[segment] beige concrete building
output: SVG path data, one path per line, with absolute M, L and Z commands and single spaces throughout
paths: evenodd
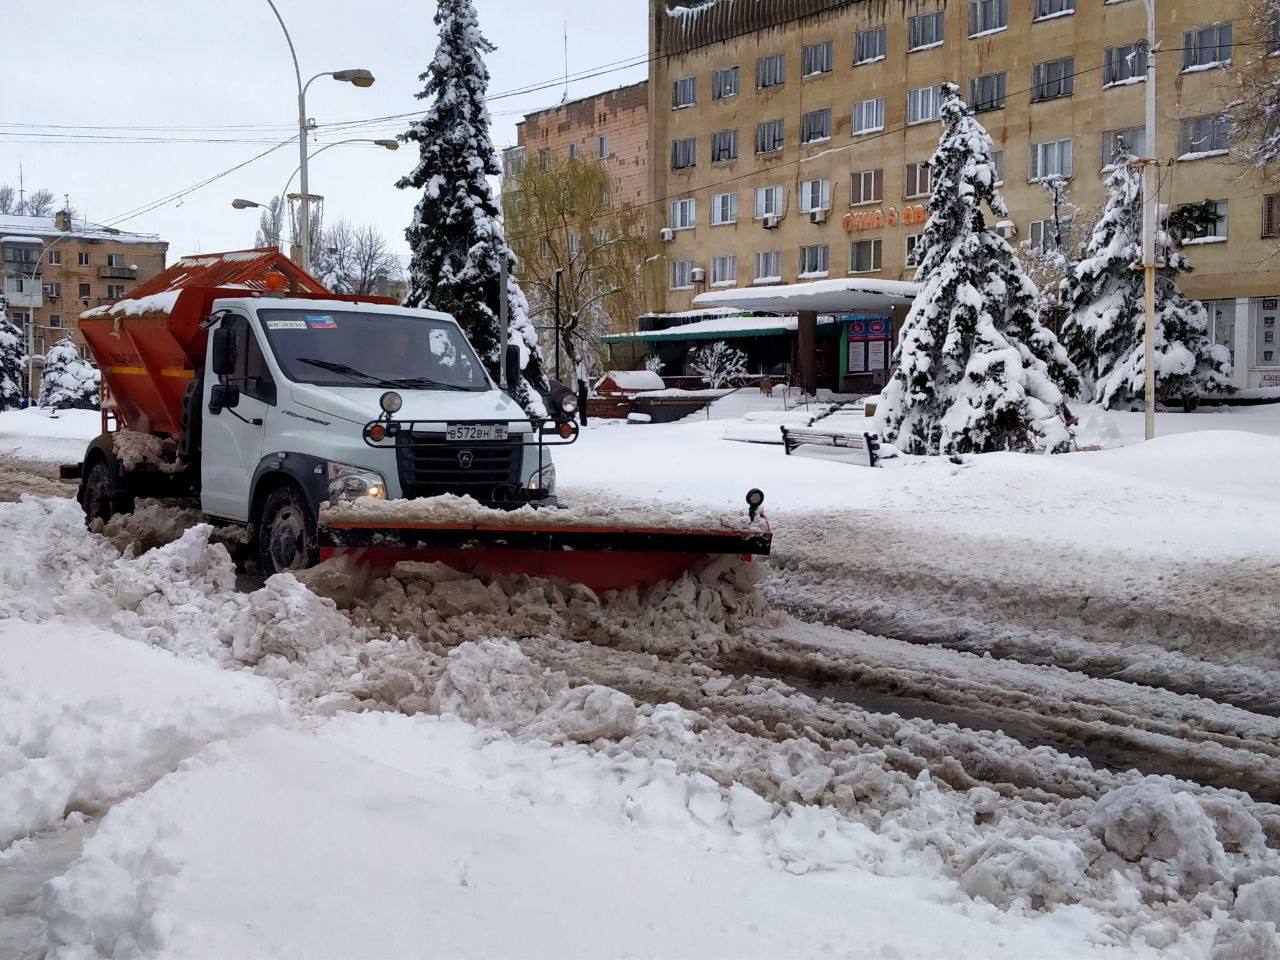
M 650 179 L 648 170 L 650 152 L 647 80 L 583 98 L 530 114 L 517 124 L 517 145 L 503 151 L 504 173 L 514 173 L 526 162 L 558 154 L 598 158 L 606 165 L 616 184 L 616 197 L 621 203 L 644 204 L 649 198 Z
M 910 251 L 923 226 L 929 191 L 928 170 L 922 167 L 937 146 L 937 84 L 954 80 L 967 93 L 996 144 L 1010 216 L 1002 228 L 1013 242 L 1042 242 L 1051 202 L 1040 178 L 1057 172 L 1069 177 L 1070 197 L 1089 221 L 1104 200 L 1104 163 L 1117 136 L 1141 152 L 1145 80 L 1145 12 L 1141 0 L 948 0 L 650 0 L 651 197 L 669 239 L 670 278 L 663 311 L 689 310 L 693 296 L 709 290 L 823 277 L 914 278 Z M 1217 117 L 1230 91 L 1233 21 L 1243 13 L 1243 0 L 1160 0 L 1158 26 L 1158 157 L 1171 162 L 1161 172 L 1163 198 L 1174 206 L 1207 200 L 1218 202 L 1219 227 L 1187 249 L 1196 269 L 1183 283 L 1188 295 L 1210 302 L 1214 339 L 1232 349 L 1237 386 L 1280 386 L 1280 276 L 1274 259 L 1280 231 L 1280 188 L 1241 168 L 1228 151 L 1229 127 Z
M 77 319 L 82 311 L 127 297 L 138 284 L 164 271 L 168 244 L 155 235 L 126 232 L 70 219 L 61 213 L 53 217 L 0 216 L 0 246 L 4 267 L 4 293 L 9 317 L 21 327 L 34 356 L 32 391 L 37 394 L 43 353 L 67 334 L 73 337 L 86 359 L 89 351 L 79 332 Z

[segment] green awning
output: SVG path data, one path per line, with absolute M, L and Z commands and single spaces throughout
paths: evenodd
M 603 339 L 605 343 L 684 341 L 708 341 L 789 335 L 797 330 L 798 322 L 796 316 L 755 316 L 743 314 L 733 316 L 717 317 L 665 329 L 606 335 Z M 819 325 L 838 322 L 836 317 L 818 317 Z

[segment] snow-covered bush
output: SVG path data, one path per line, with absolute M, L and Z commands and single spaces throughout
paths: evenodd
M 22 332 L 7 316 L 4 298 L 0 295 L 0 411 L 18 406 L 23 396 L 23 382 L 27 357 Z
M 743 352 L 721 341 L 717 342 L 692 352 L 689 362 L 690 369 L 705 381 L 710 388 L 715 389 L 731 384 L 746 374 L 747 357 Z
M 665 364 L 661 358 L 655 355 L 648 355 L 644 361 L 644 368 L 649 371 L 655 373 L 660 373 Z
M 99 404 L 100 373 L 88 362 L 81 358 L 74 342 L 70 337 L 64 337 L 46 353 L 38 400 L 39 406 L 60 409 L 97 409 Z
M 991 154 L 992 140 L 964 103 L 957 85 L 946 83 L 941 108 L 943 132 L 931 165 L 930 219 L 921 239 L 919 277 L 924 286 L 907 317 L 895 356 L 897 368 L 880 398 L 883 437 L 908 453 L 947 454 L 1004 450 L 1061 452 L 1069 448 L 1072 439 L 1064 417 L 1063 392 L 1074 393 L 1079 379 L 1057 337 L 1040 323 L 1037 310 L 1038 291 L 1022 269 L 1007 241 L 988 227 L 982 209 L 984 203 L 997 218 L 1007 216 Z
M 1107 409 L 1138 406 L 1144 398 L 1144 275 L 1133 265 L 1142 263 L 1142 189 L 1140 172 L 1128 164 L 1132 156 L 1120 156 L 1106 182 L 1108 194 L 1104 210 L 1088 241 L 1083 256 L 1062 282 L 1062 299 L 1070 312 L 1063 328 L 1063 342 L 1082 375 L 1086 394 Z M 1177 239 L 1162 224 L 1157 236 L 1157 255 L 1167 263 L 1157 271 L 1155 289 L 1156 396 L 1176 402 L 1184 397 L 1230 392 L 1230 356 L 1225 347 L 1209 343 L 1207 313 L 1199 302 L 1188 300 L 1179 289 L 1178 274 L 1192 266 L 1177 248 Z
M 483 57 L 496 48 L 481 34 L 472 0 L 439 0 L 434 18 L 438 31 L 438 47 L 428 68 L 420 77 L 426 84 L 417 97 L 429 103 L 426 113 L 401 138 L 420 144 L 420 158 L 415 170 L 396 185 L 423 191 L 405 235 L 412 253 L 406 306 L 443 310 L 456 318 L 494 378 L 498 375 L 501 333 L 499 313 L 500 265 L 507 261 L 511 343 L 519 347 L 524 378 L 535 391 L 546 389 L 544 366 L 525 296 L 514 278 L 516 259 L 504 236 L 489 180 L 501 172 L 489 133 L 490 119 L 485 99 L 489 78 Z M 519 398 L 532 413 L 546 413 L 536 392 L 525 389 Z

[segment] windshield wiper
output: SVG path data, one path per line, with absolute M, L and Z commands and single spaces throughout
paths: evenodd
M 390 387 L 402 386 L 402 382 L 382 378 L 359 370 L 344 363 L 304 357 L 297 357 L 296 361 L 348 376 L 365 380 L 380 385 Z
M 429 387 L 437 387 L 450 390 L 471 392 L 472 388 L 466 386 L 444 382 L 425 377 L 409 377 L 395 380 L 395 384 L 411 389 Z

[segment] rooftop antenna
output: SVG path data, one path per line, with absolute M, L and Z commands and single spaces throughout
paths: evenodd
M 567 33 L 567 18 L 563 22 L 564 69 L 565 73 L 564 88 L 560 103 L 563 104 L 568 101 L 568 73 L 569 75 L 568 62 Z
M 25 202 L 24 177 L 22 159 L 20 155 L 19 160 L 19 203 L 18 207 L 19 211 L 25 211 Z

